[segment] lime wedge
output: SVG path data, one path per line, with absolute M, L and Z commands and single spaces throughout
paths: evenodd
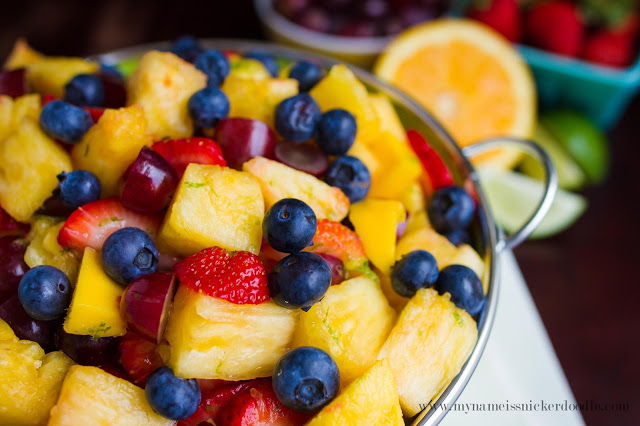
M 542 197 L 544 189 L 543 183 L 537 180 L 519 173 L 491 168 L 484 168 L 477 171 L 495 221 L 508 232 L 512 232 L 520 228 L 524 222 L 534 211 Z M 535 230 L 530 238 L 544 238 L 558 233 L 569 227 L 585 211 L 587 204 L 585 198 L 577 194 L 559 189 L 551 208 L 549 212 L 542 222 Z
M 580 167 L 566 151 L 562 146 L 541 123 L 537 123 L 533 140 L 541 146 L 550 156 L 555 166 L 558 173 L 558 182 L 560 187 L 569 190 L 582 188 L 586 181 L 586 176 Z M 538 160 L 529 155 L 525 155 L 520 165 L 520 169 L 527 175 L 541 181 L 544 179 L 544 172 L 542 167 Z

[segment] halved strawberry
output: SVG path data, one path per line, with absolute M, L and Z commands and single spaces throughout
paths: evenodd
M 133 383 L 141 387 L 145 386 L 148 376 L 157 369 L 165 364 L 157 351 L 157 345 L 129 330 L 121 339 L 119 348 L 121 356 L 121 362 L 127 374 Z
M 0 207 L 0 237 L 9 236 L 21 236 L 27 233 L 30 229 L 30 225 L 25 223 L 19 222 L 10 216 L 5 210 Z
M 174 269 L 180 283 L 205 294 L 223 299 L 236 304 L 258 304 L 270 300 L 265 267 L 258 257 L 254 254 L 246 251 L 230 252 L 218 247 L 211 247 L 196 253 L 175 264 Z
M 201 390 L 202 394 L 200 403 L 197 410 L 187 419 L 181 420 L 176 424 L 179 426 L 196 426 L 202 423 L 220 424 L 220 420 L 219 416 L 221 409 L 229 404 L 235 395 L 251 386 L 251 382 L 227 382 L 223 385 L 211 390 L 205 389 L 201 386 Z
M 432 148 L 421 134 L 414 130 L 408 130 L 407 134 L 411 147 L 421 162 L 423 170 L 422 183 L 425 191 L 428 195 L 443 187 L 450 186 L 454 184 L 453 178 L 449 170 L 437 152 Z
M 305 424 L 313 415 L 301 413 L 293 410 L 287 407 L 278 400 L 272 388 L 272 383 L 271 378 L 266 378 L 262 379 L 257 379 L 247 383 L 249 386 L 237 393 L 230 403 L 223 408 L 219 414 L 220 420 L 219 424 L 227 426 L 268 426 L 276 424 L 280 426 L 296 426 Z
M 341 223 L 331 221 L 327 219 L 323 219 L 318 221 L 316 233 L 313 239 L 313 244 L 303 250 L 321 254 L 326 254 L 331 255 L 341 260 L 347 273 L 348 277 L 369 272 L 368 262 L 361 239 L 356 233 Z
M 71 248 L 83 251 L 86 246 L 99 251 L 107 237 L 116 231 L 125 227 L 134 227 L 142 229 L 154 237 L 156 233 L 161 220 L 160 216 L 142 214 L 128 209 L 122 206 L 117 198 L 107 198 L 86 204 L 73 212 L 66 221 L 58 236 L 58 243 L 64 248 Z
M 171 164 L 181 178 L 186 168 L 190 163 L 207 164 L 225 166 L 227 165 L 221 148 L 213 139 L 202 137 L 192 137 L 181 139 L 172 139 L 155 142 L 151 148 L 157 152 Z

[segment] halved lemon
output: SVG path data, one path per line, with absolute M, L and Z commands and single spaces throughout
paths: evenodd
M 439 120 L 462 147 L 490 137 L 503 136 L 531 137 L 536 124 L 536 104 L 535 85 L 528 67 L 522 58 L 507 40 L 488 27 L 473 21 L 461 19 L 441 19 L 417 26 L 401 34 L 387 47 L 374 66 L 374 74 L 408 93 Z M 522 152 L 513 148 L 504 148 L 483 154 L 473 159 L 476 164 L 491 165 L 506 168 L 514 167 Z

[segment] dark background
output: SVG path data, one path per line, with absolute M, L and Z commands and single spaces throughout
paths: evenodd
M 601 403 L 630 403 L 630 411 L 625 413 L 587 412 L 582 413 L 587 424 L 617 425 L 640 424 L 640 371 L 639 362 L 640 318 L 637 307 L 640 302 L 640 224 L 640 181 L 638 177 L 640 153 L 640 97 L 636 97 L 620 122 L 609 134 L 612 152 L 611 175 L 602 186 L 584 191 L 590 204 L 586 214 L 571 228 L 562 234 L 546 240 L 527 242 L 514 251 L 577 401 L 592 400 Z M 47 54 L 84 56 L 139 43 L 171 39 L 186 33 L 199 37 L 262 38 L 262 32 L 249 0 L 169 1 L 44 1 L 21 0 L 2 3 L 0 14 L 0 59 L 7 56 L 16 37 L 24 36 L 37 49 Z

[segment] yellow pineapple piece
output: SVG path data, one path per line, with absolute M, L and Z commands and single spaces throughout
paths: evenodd
M 295 327 L 297 311 L 281 307 L 270 301 L 255 305 L 248 304 L 240 305 L 196 292 L 184 286 L 180 286 L 175 297 L 165 336 L 171 348 L 168 364 L 177 376 L 188 378 L 243 380 L 270 376 L 279 358 L 290 349 Z
M 356 139 L 354 143 L 347 153 L 347 155 L 353 156 L 361 160 L 367 168 L 372 176 L 372 180 L 376 177 L 382 166 L 380 161 L 374 154 L 371 149 L 360 140 Z
M 14 44 L 13 48 L 3 67 L 4 69 L 11 70 L 25 67 L 38 62 L 44 59 L 46 56 L 30 47 L 25 39 L 19 38 Z
M 64 329 L 68 334 L 91 335 L 95 338 L 121 336 L 126 333 L 126 324 L 120 315 L 120 297 L 125 289 L 107 276 L 103 269 L 100 254 L 87 246 L 84 252 L 76 285 L 64 324 Z
M 407 211 L 411 214 L 419 212 L 425 211 L 426 207 L 426 198 L 421 185 L 417 179 L 407 187 L 401 199 Z
M 400 402 L 404 416 L 411 417 L 418 413 L 423 407 L 440 394 L 458 373 L 470 354 L 477 340 L 477 327 L 475 322 L 465 311 L 458 308 L 451 302 L 448 293 L 440 297 L 434 289 L 423 289 L 418 291 L 402 311 L 396 324 L 378 355 L 379 359 L 387 358 L 391 366 L 400 398 Z
M 37 122 L 27 116 L 21 122 L 17 129 L 4 140 L 0 142 L 0 204 L 9 215 L 19 221 L 27 221 L 51 194 L 58 184 L 57 175 L 63 171 L 70 172 L 72 168 L 69 155 L 41 130 Z
M 352 113 L 356 119 L 358 128 L 357 137 L 366 140 L 376 135 L 380 132 L 380 126 L 379 119 L 372 105 L 366 88 L 346 65 L 340 64 L 333 66 L 327 75 L 319 82 L 315 85 L 309 93 L 317 102 L 322 111 L 339 108 L 344 109 Z
M 315 304 L 308 312 L 300 312 L 299 320 L 294 337 L 294 347 L 311 346 L 320 348 L 329 353 L 337 363 L 342 384 L 348 383 L 355 379 L 374 363 L 379 349 L 383 344 L 395 322 L 396 314 L 387 302 L 378 284 L 368 277 L 360 276 L 330 287 L 323 300 Z
M 75 283 L 80 265 L 80 257 L 77 251 L 70 249 L 64 249 L 58 244 L 57 239 L 60 230 L 64 224 L 64 220 L 45 216 L 38 216 L 36 220 L 32 223 L 30 233 L 26 236 L 29 243 L 26 249 L 24 259 L 26 264 L 32 268 L 41 265 L 48 265 L 56 267 L 60 269 L 65 273 L 72 283 Z
M 387 299 L 389 303 L 394 309 L 398 313 L 402 311 L 408 302 L 409 298 L 401 296 L 393 289 L 390 276 L 387 274 L 382 273 L 379 269 L 374 269 L 374 271 L 377 275 L 379 277 L 381 290 Z
M 383 132 L 389 132 L 398 140 L 403 141 L 407 141 L 406 131 L 400 120 L 392 103 L 386 95 L 378 93 L 379 94 L 370 94 L 369 97 L 370 102 L 376 114 L 380 124 L 380 130 Z
M 102 197 L 117 195 L 119 182 L 122 175 L 137 156 L 142 147 L 150 145 L 152 140 L 148 132 L 147 121 L 142 107 L 135 105 L 130 107 L 118 109 L 107 109 L 96 124 L 86 133 L 81 141 L 73 147 L 72 156 L 74 166 L 78 169 L 88 170 L 96 175 L 102 184 Z
M 313 417 L 307 426 L 357 426 L 361 425 L 374 426 L 405 426 L 392 371 L 388 361 L 384 359 L 375 363 L 360 377 L 348 386 L 332 401 Z
M 268 70 L 260 61 L 249 58 L 244 58 L 240 56 L 234 56 L 229 59 L 230 65 L 230 72 L 228 77 L 234 77 L 247 79 L 262 80 L 270 79 L 272 77 Z
M 56 57 L 46 56 L 41 60 L 27 66 L 27 81 L 31 88 L 36 92 L 42 94 L 49 94 L 60 98 L 64 98 L 64 86 L 75 76 L 79 74 L 93 74 L 99 71 L 99 63 L 86 60 L 82 58 L 64 57 Z
M 62 352 L 57 351 L 46 354 L 37 343 L 25 340 L 18 340 L 6 322 L 0 319 L 0 424 L 9 425 L 38 425 L 45 424 L 49 416 L 49 411 L 57 400 L 63 380 L 69 366 L 74 363 Z
M 175 422 L 156 414 L 148 403 L 143 389 L 125 380 L 112 375 L 96 367 L 84 366 L 71 366 L 64 380 L 58 401 L 51 411 L 49 426 L 67 426 L 84 425 L 107 426 L 151 426 L 174 425 Z
M 276 202 L 284 198 L 296 198 L 302 200 L 312 208 L 318 219 L 327 219 L 338 222 L 346 217 L 350 205 L 349 200 L 340 189 L 331 186 L 309 174 L 297 170 L 278 162 L 261 157 L 256 157 L 244 163 L 243 169 L 257 178 L 261 187 L 267 209 Z
M 483 279 L 485 270 L 485 264 L 476 251 L 472 247 L 467 244 L 462 244 L 457 249 L 456 253 L 449 261 L 448 265 L 444 265 L 443 267 L 453 264 L 458 264 L 466 266 L 473 270 L 481 280 L 483 283 L 483 289 L 486 295 L 488 288 L 488 281 Z
M 245 76 L 229 75 L 225 80 L 221 89 L 227 96 L 230 102 L 230 110 L 229 117 L 240 117 L 249 118 L 265 122 L 269 127 L 274 128 L 274 120 L 275 108 L 281 101 L 298 93 L 298 82 L 293 79 L 259 78 L 246 78 Z
M 159 235 L 160 244 L 168 247 L 172 251 L 185 256 L 208 247 L 217 246 L 233 251 L 249 251 L 257 255 L 260 249 L 262 236 L 261 225 L 264 212 L 264 203 L 259 183 L 251 174 L 215 165 L 189 164 L 174 196 Z
M 41 106 L 39 94 L 29 94 L 19 97 L 14 100 L 8 96 L 0 95 L 0 142 L 17 129 L 26 116 L 37 122 L 39 118 Z
M 451 260 L 457 253 L 457 249 L 445 236 L 438 234 L 435 230 L 425 227 L 410 233 L 406 233 L 398 242 L 396 252 L 396 256 L 398 260 L 405 254 L 415 250 L 426 250 L 434 256 L 437 262 L 439 269 L 449 264 Z
M 205 74 L 186 61 L 169 52 L 151 51 L 142 56 L 136 69 L 127 81 L 128 105 L 138 104 L 142 106 L 148 123 L 149 130 L 155 141 L 164 137 L 179 138 L 191 136 L 193 132 L 193 123 L 188 112 L 188 101 L 193 94 L 206 86 L 207 78 Z
M 400 201 L 392 200 L 380 200 L 368 198 L 351 206 L 349 218 L 362 241 L 367 256 L 372 263 L 384 273 L 389 274 L 392 266 L 396 260 L 397 225 L 406 219 L 406 209 Z
M 410 214 L 408 220 L 407 227 L 404 234 L 405 235 L 418 231 L 424 228 L 432 228 L 427 215 L 426 210 L 419 210 Z

